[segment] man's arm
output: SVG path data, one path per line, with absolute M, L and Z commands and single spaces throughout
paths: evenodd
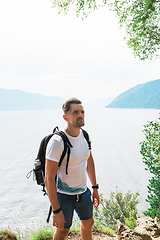
M 87 161 L 87 173 L 89 178 L 92 185 L 93 186 L 95 186 L 97 184 L 96 179 L 95 167 L 94 162 L 91 151 L 90 154 L 90 155 Z M 93 189 L 92 198 L 94 207 L 98 207 L 99 203 L 99 194 L 97 189 Z
M 53 161 L 48 159 L 46 159 L 45 174 L 45 184 L 47 191 L 48 196 L 53 210 L 54 211 L 58 210 L 60 207 L 57 196 L 57 190 L 55 177 L 56 177 L 58 166 L 58 162 Z M 53 225 L 59 227 L 64 228 L 65 219 L 63 214 L 61 210 L 60 212 L 54 215 L 53 216 Z

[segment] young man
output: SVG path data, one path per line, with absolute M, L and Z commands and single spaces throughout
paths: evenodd
M 98 208 L 99 202 L 98 185 L 96 181 L 96 178 L 94 162 L 91 151 L 89 150 L 87 142 L 83 135 L 81 128 L 84 124 L 84 109 L 81 101 L 75 98 L 73 98 L 66 101 L 62 106 L 64 113 L 63 117 L 67 124 L 67 125 L 64 131 L 72 145 L 68 168 L 68 173 L 66 176 L 66 155 L 60 167 L 58 169 L 58 163 L 64 148 L 63 139 L 57 135 L 53 135 L 48 144 L 46 154 L 45 183 L 48 195 L 53 211 L 53 226 L 56 226 L 56 230 L 54 235 L 53 240 L 64 240 L 67 235 L 72 224 L 72 219 L 74 210 L 76 211 L 81 221 L 81 236 L 83 240 L 92 240 L 92 226 L 94 222 L 93 217 L 93 206 Z M 87 174 L 91 182 L 93 191 L 91 200 L 91 194 L 86 184 L 87 180 Z M 57 173 L 57 182 L 55 179 Z

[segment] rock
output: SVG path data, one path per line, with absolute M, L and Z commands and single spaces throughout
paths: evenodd
M 116 228 L 118 239 L 119 240 L 144 240 L 139 236 L 138 235 L 138 234 L 134 232 L 135 231 L 129 229 L 128 227 L 123 224 L 122 224 L 118 219 Z
M 138 215 L 137 222 L 137 226 L 134 231 L 138 233 L 140 236 L 144 236 L 143 238 L 147 235 L 151 237 L 156 237 L 158 232 L 158 226 L 155 222 L 151 217 L 139 217 Z
M 129 229 L 128 227 L 123 224 L 122 224 L 118 219 L 116 228 L 117 232 L 118 240 L 154 240 L 152 239 L 160 240 L 160 223 L 159 219 L 155 218 L 155 220 L 149 217 L 143 217 L 138 215 L 137 218 L 137 225 L 135 229 L 133 230 Z

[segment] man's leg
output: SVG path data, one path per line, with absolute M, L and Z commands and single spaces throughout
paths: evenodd
M 68 234 L 70 228 L 64 229 L 63 230 L 59 228 L 56 228 L 56 230 L 53 237 L 53 240 L 64 240 L 65 238 Z
M 88 220 L 81 220 L 81 234 L 82 240 L 92 240 L 92 227 L 94 223 L 94 221 L 93 217 Z
M 60 205 L 65 218 L 64 229 L 58 228 L 56 228 L 56 230 L 54 234 L 53 240 L 64 240 L 65 238 L 68 234 L 70 228 L 72 224 L 73 213 L 74 211 L 74 207 L 72 201 L 73 203 L 73 197 L 74 196 L 65 194 L 57 193 L 58 199 Z
M 92 227 L 94 222 L 93 215 L 93 204 L 91 198 L 91 193 L 89 189 L 87 189 L 87 191 L 79 196 L 79 201 L 76 202 L 76 207 L 75 209 L 81 221 L 81 234 L 82 240 L 92 240 Z

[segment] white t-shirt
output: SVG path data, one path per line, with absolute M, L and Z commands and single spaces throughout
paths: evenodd
M 83 135 L 82 130 L 80 130 L 80 134 L 76 137 L 73 137 L 69 135 L 64 131 L 73 147 L 71 148 L 71 152 L 69 160 L 68 170 L 68 174 L 66 176 L 66 171 L 67 153 L 63 160 L 61 165 L 58 169 L 57 174 L 57 191 L 61 193 L 72 195 L 76 194 L 80 194 L 86 191 L 87 187 L 87 176 L 86 172 L 87 160 L 89 158 L 90 152 L 87 141 L 86 140 Z M 46 154 L 46 158 L 53 161 L 58 162 L 59 162 L 61 156 L 64 149 L 64 146 L 63 141 L 61 137 L 57 135 L 53 135 L 49 142 L 47 146 Z

